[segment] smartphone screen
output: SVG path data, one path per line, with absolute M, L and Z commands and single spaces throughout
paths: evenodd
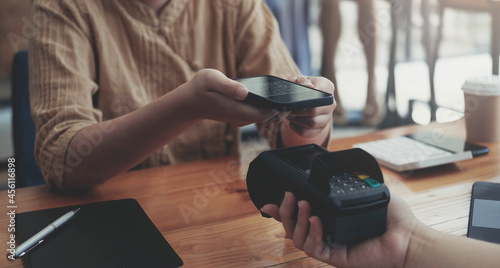
M 333 104 L 333 95 L 328 93 L 305 86 L 280 78 L 266 75 L 239 79 L 236 80 L 247 87 L 249 91 L 249 97 L 244 101 L 251 103 L 260 107 L 291 111 L 327 105 Z
M 500 243 L 500 183 L 482 182 L 476 182 L 473 186 L 471 197 L 470 213 L 469 218 L 469 223 L 467 237 L 496 243 Z

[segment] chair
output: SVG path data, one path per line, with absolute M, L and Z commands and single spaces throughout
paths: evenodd
M 455 9 L 476 12 L 489 13 L 492 19 L 491 28 L 491 45 L 492 67 L 492 74 L 498 75 L 499 71 L 500 37 L 500 0 L 438 0 L 438 5 L 439 23 L 434 41 L 431 36 L 431 28 L 429 20 L 430 14 L 430 5 L 428 0 L 422 0 L 422 14 L 424 25 L 424 35 L 423 40 L 429 72 L 429 78 L 431 95 L 428 105 L 429 103 L 431 114 L 431 120 L 436 120 L 436 114 L 438 106 L 435 97 L 435 90 L 434 79 L 436 63 L 439 57 L 439 48 L 442 37 L 442 31 L 444 19 L 444 13 L 445 9 Z
M 413 123 L 412 118 L 402 118 L 398 112 L 396 102 L 396 92 L 395 71 L 397 60 L 396 53 L 398 41 L 398 32 L 400 23 L 404 23 L 406 34 L 406 40 L 405 55 L 407 60 L 411 57 L 410 52 L 411 34 L 409 34 L 411 27 L 411 19 L 413 0 L 387 0 L 390 2 L 391 28 L 391 38 L 389 52 L 388 74 L 387 87 L 384 104 L 387 112 L 385 117 L 377 127 L 377 128 L 382 129 Z
M 24 187 L 45 184 L 43 177 L 36 163 L 34 155 L 34 148 L 36 129 L 31 113 L 29 97 L 28 51 L 20 51 L 15 54 L 13 61 L 11 77 L 12 89 L 12 97 L 13 119 L 12 117 L 14 150 L 16 162 L 16 187 Z

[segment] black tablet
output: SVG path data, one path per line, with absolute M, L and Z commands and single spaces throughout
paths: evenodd
M 333 95 L 328 93 L 305 86 L 283 79 L 273 76 L 266 75 L 260 76 L 236 79 L 248 88 L 249 94 L 245 102 L 250 103 L 259 107 L 268 108 L 273 108 L 282 111 L 293 111 L 321 106 L 329 105 L 333 104 Z
M 489 149 L 487 147 L 460 139 L 452 138 L 445 135 L 429 132 L 420 132 L 412 134 L 406 136 L 408 137 L 422 142 L 445 150 L 450 152 L 457 153 L 465 152 L 470 151 L 473 157 L 481 156 L 489 153 Z
M 180 267 L 184 264 L 182 260 L 149 218 L 138 202 L 134 198 L 117 200 L 48 209 L 16 214 L 16 237 L 21 242 L 26 240 L 68 211 L 80 208 L 79 212 L 66 224 L 57 230 L 42 243 L 27 254 L 23 259 L 26 267 L 39 268 L 52 267 L 101 267 L 105 268 L 138 267 L 156 267 L 169 268 Z
M 467 237 L 473 238 L 495 243 L 500 243 L 500 183 L 488 182 L 474 182 L 471 195 L 469 219 Z

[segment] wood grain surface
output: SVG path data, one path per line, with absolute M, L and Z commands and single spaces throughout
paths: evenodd
M 295 249 L 291 242 L 283 238 L 284 234 L 281 224 L 271 219 L 263 218 L 253 205 L 247 192 L 245 178 L 248 164 L 235 157 L 230 157 L 129 172 L 118 176 L 86 192 L 74 193 L 62 193 L 53 191 L 47 186 L 40 186 L 15 189 L 16 213 L 77 204 L 126 198 L 135 198 L 167 240 L 183 259 L 186 267 L 328 267 Z M 500 153 L 498 143 L 481 143 L 491 148 L 488 155 L 443 166 L 405 173 L 399 173 L 383 168 L 384 179 L 391 192 L 402 196 L 410 206 L 418 218 L 431 227 L 444 232 L 462 236 L 466 235 L 471 187 L 475 181 L 491 181 L 500 182 Z M 460 138 L 465 138 L 463 122 L 459 121 L 443 124 L 433 123 L 427 126 L 414 125 L 379 131 L 360 136 L 332 140 L 329 147 L 331 151 L 352 148 L 352 144 L 427 130 Z M 2 190 L 0 197 L 4 212 L 0 216 L 0 234 L 1 248 L 6 252 L 9 238 L 8 193 Z M 8 262 L 5 257 L 0 259 L 0 267 L 22 267 L 22 261 Z

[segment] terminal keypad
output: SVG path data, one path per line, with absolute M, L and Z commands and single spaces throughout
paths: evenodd
M 381 184 L 375 179 L 371 177 L 367 174 L 358 172 L 343 172 L 331 176 L 329 181 L 330 189 L 330 194 L 336 195 L 340 195 L 347 194 L 353 192 L 369 191 L 373 189 L 381 186 Z

